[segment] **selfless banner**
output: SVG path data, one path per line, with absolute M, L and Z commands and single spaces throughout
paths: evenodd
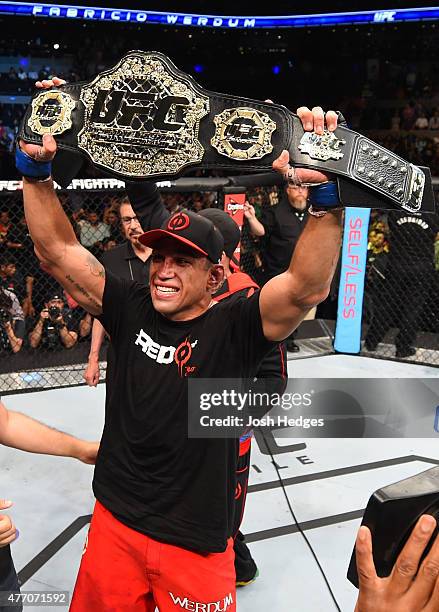
M 338 311 L 334 347 L 337 351 L 345 353 L 359 353 L 361 346 L 361 331 L 364 289 L 364 283 L 367 258 L 368 232 L 370 213 L 370 209 L 354 208 L 347 207 L 345 213 L 344 234 L 341 261 L 341 268 L 338 301 Z

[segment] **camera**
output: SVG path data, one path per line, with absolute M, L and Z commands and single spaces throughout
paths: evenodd
M 374 562 L 378 577 L 388 577 L 413 528 L 422 514 L 429 514 L 439 521 L 439 467 L 437 466 L 421 473 L 377 490 L 370 498 L 363 518 L 362 525 L 366 525 L 372 532 Z M 359 581 L 354 548 L 347 575 L 349 581 L 358 588 Z M 438 532 L 437 526 L 421 558 L 421 562 L 428 553 Z
M 48 309 L 49 317 L 53 320 L 57 319 L 61 314 L 61 309 L 58 307 L 54 306 L 50 306 Z
M 10 314 L 6 309 L 2 308 L 0 308 L 0 321 L 1 323 L 5 323 L 11 320 Z

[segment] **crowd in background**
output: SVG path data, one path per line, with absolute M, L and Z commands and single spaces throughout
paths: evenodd
M 8 209 L 0 209 L 0 348 L 16 354 L 24 349 L 67 349 L 90 339 L 92 318 L 47 274 L 41 269 L 33 252 L 33 246 L 22 211 L 16 206 Z M 125 197 L 121 192 L 84 194 L 62 192 L 59 197 L 80 242 L 98 258 L 125 240 L 123 228 L 120 221 L 119 208 Z M 388 259 L 392 246 L 389 240 L 388 214 L 373 210 L 369 232 L 367 286 L 366 295 L 376 287 L 385 274 Z M 264 252 L 268 238 L 255 236 L 245 218 L 241 239 L 241 269 L 251 275 L 261 285 L 266 275 L 264 268 Z M 197 192 L 189 193 L 163 192 L 162 197 L 165 205 L 171 213 L 183 208 L 199 211 L 208 207 L 221 205 L 216 192 Z M 263 220 L 267 215 L 266 210 L 279 204 L 282 188 L 254 188 L 247 193 L 248 203 L 252 206 L 257 219 Z M 439 241 L 435 240 L 435 266 L 439 279 Z M 401 257 L 407 247 L 403 244 L 398 244 L 392 248 L 401 249 Z M 336 318 L 336 299 L 332 313 L 325 318 Z
M 17 206 L 0 209 L 0 350 L 18 353 L 24 348 L 52 350 L 73 348 L 76 344 L 90 338 L 92 319 L 58 284 L 55 280 L 41 269 L 36 258 L 24 215 Z M 80 243 L 98 258 L 125 240 L 119 213 L 120 204 L 124 201 L 124 196 L 95 194 L 87 197 L 74 194 L 60 194 L 60 200 Z M 186 194 L 174 193 L 163 193 L 163 202 L 170 212 L 183 208 L 199 211 L 216 203 L 217 194 L 210 192 L 195 192 Z
M 316 69 L 323 60 L 313 42 L 314 30 L 300 30 L 282 32 L 206 30 L 194 29 L 132 27 L 129 36 L 117 36 L 119 24 L 80 24 L 64 23 L 62 41 L 53 22 L 48 21 L 38 37 L 8 32 L 0 43 L 0 58 L 7 58 L 0 69 L 0 154 L 11 151 L 19 123 L 36 81 L 56 74 L 70 82 L 85 80 L 114 65 L 128 50 L 145 48 L 144 37 L 147 30 L 150 48 L 158 48 L 169 56 L 207 88 L 261 99 L 269 97 L 293 109 L 304 103 L 311 106 L 316 103 L 342 111 L 352 129 L 368 134 L 375 140 L 414 163 L 431 167 L 433 175 L 439 175 L 439 87 L 437 80 L 438 63 L 435 56 L 437 36 L 434 22 L 427 28 L 382 27 L 350 29 L 329 28 L 318 30 L 319 46 L 325 48 L 325 69 L 319 71 L 319 79 L 314 78 Z M 14 178 L 12 165 L 3 160 L 3 178 Z M 219 57 L 216 52 L 217 43 L 221 44 L 222 52 Z M 110 34 L 112 45 L 104 44 Z
M 315 103 L 342 111 L 352 129 L 362 132 L 413 163 L 430 167 L 433 175 L 439 176 L 439 87 L 436 77 L 438 66 L 435 55 L 437 35 L 433 24 L 426 28 L 380 27 L 352 29 L 322 28 L 314 39 L 315 30 L 264 32 L 162 28 L 147 28 L 149 47 L 160 49 L 206 88 L 261 99 L 268 97 L 293 109 L 304 102 L 311 106 Z M 131 27 L 130 36 L 118 36 L 121 24 L 64 23 L 62 40 L 55 22 L 41 21 L 40 36 L 35 37 L 31 23 L 21 19 L 19 29 L 5 31 L 0 46 L 0 119 L 0 166 L 3 179 L 15 178 L 13 148 L 19 125 L 36 81 L 56 74 L 70 82 L 88 79 L 115 64 L 128 49 L 145 48 L 145 26 Z M 0 335 L 4 346 L 11 346 L 12 332 L 16 333 L 13 350 L 20 352 L 27 347 L 70 348 L 88 339 L 90 334 L 90 318 L 38 266 L 19 205 L 4 211 L 0 202 L 0 283 L 5 295 L 0 296 Z M 98 257 L 124 240 L 119 219 L 120 195 L 79 194 L 72 192 L 60 197 L 81 243 Z M 387 216 L 373 213 L 369 239 L 368 289 L 379 286 L 377 280 L 384 272 L 392 247 Z M 247 220 L 243 226 L 241 246 L 241 267 L 260 283 L 264 276 L 264 250 L 268 238 L 252 235 Z M 165 203 L 171 212 L 187 206 L 195 210 L 221 205 L 215 193 L 163 193 Z M 258 219 L 264 219 L 264 210 L 279 203 L 279 190 L 257 189 L 247 195 Z M 11 333 L 5 310 L 21 321 Z M 81 171 L 83 176 L 99 176 L 99 171 L 89 165 Z M 436 240 L 436 270 L 439 274 L 439 244 Z M 216 53 L 219 43 L 223 53 Z M 112 45 L 102 43 L 109 38 Z M 320 49 L 325 48 L 324 61 Z

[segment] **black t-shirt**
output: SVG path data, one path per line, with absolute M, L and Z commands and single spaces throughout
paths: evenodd
M 265 230 L 263 257 L 264 266 L 267 279 L 284 272 L 288 269 L 294 249 L 305 224 L 307 216 L 306 211 L 298 212 L 292 207 L 285 195 L 276 206 L 268 207 L 264 207 L 261 220 Z
M 149 286 L 149 274 L 150 260 L 143 261 L 136 255 L 130 242 L 128 241 L 104 253 L 100 259 L 106 270 L 110 271 L 115 275 L 121 278 L 130 279 Z
M 388 217 L 388 221 L 390 232 L 390 247 L 389 260 L 393 263 L 399 263 L 403 266 L 407 266 L 413 261 L 423 260 L 424 265 L 429 263 L 431 267 L 434 265 L 434 244 L 436 235 L 439 231 L 439 220 L 437 216 L 428 214 L 416 215 L 405 212 L 391 212 Z
M 249 299 L 227 300 L 215 305 L 200 316 L 189 321 L 177 322 L 165 318 L 154 310 L 150 294 L 143 285 L 116 278 L 108 272 L 103 299 L 103 313 L 99 319 L 110 334 L 114 351 L 111 386 L 113 391 L 106 400 L 106 420 L 96 467 L 93 485 L 96 498 L 123 523 L 158 540 L 186 548 L 206 552 L 223 552 L 232 532 L 234 508 L 235 474 L 239 441 L 232 439 L 188 439 L 187 403 L 188 375 L 203 378 L 251 378 L 256 374 L 260 361 L 273 345 L 264 338 L 259 310 L 259 292 Z M 176 360 L 183 343 L 191 343 L 191 355 L 182 368 Z

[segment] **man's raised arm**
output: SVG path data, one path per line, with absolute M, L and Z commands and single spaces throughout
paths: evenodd
M 46 134 L 43 138 L 43 146 L 34 145 L 20 142 L 20 149 L 17 153 L 17 167 L 23 174 L 23 194 L 25 215 L 36 253 L 44 270 L 51 274 L 82 307 L 94 315 L 100 314 L 105 281 L 105 270 L 98 260 L 78 242 L 73 229 L 56 195 L 51 178 L 44 175 L 50 175 L 50 163 L 56 152 L 56 142 L 52 136 Z
M 260 298 L 260 309 L 264 333 L 267 339 L 277 341 L 285 339 L 294 331 L 311 309 L 327 297 L 336 267 L 340 250 L 342 231 L 342 212 L 334 201 L 330 203 L 337 209 L 325 211 L 319 217 L 310 216 L 296 246 L 288 270 L 272 279 L 262 288 Z M 285 150 L 272 166 L 287 177 L 293 177 L 301 182 L 316 183 L 327 182 L 329 177 L 318 171 L 303 169 L 292 170 L 289 166 L 289 153 Z M 312 111 L 304 107 L 297 111 L 305 130 L 322 134 L 324 127 L 325 117 L 321 107 L 316 107 Z M 337 114 L 331 111 L 326 114 L 326 128 L 332 132 L 337 127 Z M 336 185 L 330 183 L 324 188 L 330 190 L 332 195 L 336 193 Z

